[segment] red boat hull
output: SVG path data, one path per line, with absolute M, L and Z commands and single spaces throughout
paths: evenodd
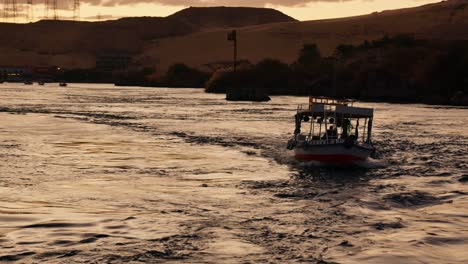
M 335 163 L 337 164 L 342 163 L 346 164 L 348 163 L 352 163 L 358 161 L 363 161 L 367 159 L 365 158 L 359 157 L 351 155 L 335 154 L 337 155 L 325 155 L 303 154 L 296 154 L 295 157 L 297 160 L 304 161 L 316 161 L 324 163 Z
M 372 147 L 365 147 L 358 145 L 348 146 L 348 147 L 343 144 L 326 144 L 322 145 L 307 145 L 299 146 L 295 148 L 295 158 L 300 161 L 314 161 L 323 163 L 336 164 L 350 164 L 355 162 L 364 161 L 367 159 L 374 150 Z

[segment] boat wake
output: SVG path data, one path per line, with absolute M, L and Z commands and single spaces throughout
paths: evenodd
M 0 228 L 5 231 L 1 238 L 0 261 L 80 263 L 85 262 L 141 262 L 214 263 L 239 259 L 254 263 L 273 261 L 284 263 L 327 263 L 423 262 L 466 263 L 468 238 L 459 230 L 468 230 L 466 211 L 468 204 L 466 185 L 468 181 L 468 135 L 459 125 L 468 122 L 466 109 L 438 109 L 417 105 L 361 104 L 376 109 L 373 143 L 377 150 L 374 156 L 351 167 L 327 166 L 318 162 L 300 162 L 295 160 L 293 151 L 286 149 L 286 141 L 290 138 L 292 111 L 303 98 L 278 96 L 267 104 L 240 102 L 225 103 L 223 95 L 206 94 L 202 91 L 173 89 L 121 88 L 93 85 L 66 89 L 27 87 L 1 86 L 0 162 L 1 170 Z

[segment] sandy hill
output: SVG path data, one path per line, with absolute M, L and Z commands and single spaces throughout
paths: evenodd
M 94 67 L 96 55 L 106 53 L 126 53 L 132 55 L 141 54 L 147 45 L 159 39 L 185 35 L 198 32 L 230 27 L 241 27 L 269 23 L 295 21 L 294 19 L 273 9 L 255 8 L 233 8 L 217 7 L 215 8 L 188 8 L 165 18 L 153 17 L 125 18 L 111 21 L 97 22 L 53 21 L 48 20 L 27 24 L 20 24 L 0 23 L 0 65 L 16 65 L 20 66 L 27 65 L 57 65 L 70 68 L 81 68 Z
M 413 34 L 416 38 L 433 39 L 468 39 L 468 0 L 452 0 L 413 8 L 380 12 L 367 15 L 347 18 L 312 21 L 278 23 L 239 28 L 239 58 L 256 62 L 265 58 L 275 58 L 290 63 L 296 59 L 299 51 L 304 43 L 317 43 L 324 55 L 331 55 L 338 44 L 356 44 L 361 43 L 365 40 L 371 40 L 381 38 L 385 35 L 392 35 L 404 33 Z M 193 67 L 204 68 L 209 63 L 229 60 L 232 56 L 232 45 L 226 41 L 226 30 L 215 31 L 198 33 L 181 37 L 167 38 L 147 46 L 144 52 L 140 57 L 141 60 L 158 62 L 160 72 L 175 62 L 183 62 Z
M 193 26 L 205 29 L 210 28 L 221 28 L 238 27 L 256 25 L 283 22 L 287 22 L 296 21 L 296 20 L 274 9 L 262 8 L 232 7 L 191 7 L 180 11 L 168 17 L 168 19 L 175 19 L 181 21 L 185 21 Z
M 468 0 L 452 0 L 419 7 L 380 12 L 367 15 L 347 18 L 299 22 L 273 9 L 219 7 L 213 8 L 188 8 L 165 18 L 128 18 L 111 21 L 99 22 L 45 21 L 29 24 L 0 24 L 0 61 L 0 65 L 57 65 L 70 68 L 85 68 L 94 67 L 96 55 L 105 52 L 131 53 L 135 65 L 156 67 L 159 73 L 163 73 L 172 64 L 182 62 L 194 67 L 207 69 L 207 65 L 218 62 L 228 61 L 232 56 L 232 44 L 226 41 L 226 32 L 234 27 L 239 29 L 239 58 L 256 62 L 265 58 L 275 58 L 289 63 L 295 60 L 300 49 L 304 43 L 317 43 L 324 55 L 331 54 L 338 44 L 356 44 L 364 41 L 402 33 L 414 34 L 417 38 L 432 39 L 468 39 Z

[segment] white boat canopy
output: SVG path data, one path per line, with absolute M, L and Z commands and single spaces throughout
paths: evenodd
M 348 118 L 373 118 L 374 109 L 342 105 L 336 105 L 332 107 L 323 104 L 319 104 L 315 103 L 315 104 L 310 105 L 310 109 L 299 111 L 303 115 L 307 115 L 316 117 L 317 116 L 323 116 L 325 112 L 328 117 L 335 114 L 338 116 L 344 116 Z
M 341 105 L 337 105 L 335 111 L 338 114 L 343 114 L 347 116 L 349 115 L 352 118 L 369 118 L 373 117 L 374 109 L 370 108 L 354 107 L 347 106 Z

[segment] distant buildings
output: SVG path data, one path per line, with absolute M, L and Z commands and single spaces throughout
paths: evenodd
M 55 79 L 60 73 L 60 68 L 55 66 L 49 67 L 27 67 L 5 66 L 0 66 L 0 81 L 13 82 L 36 81 L 34 80 L 40 81 L 38 80 L 45 81 L 51 81 Z
M 2 81 L 15 82 L 21 82 L 27 79 L 30 79 L 33 73 L 31 69 L 26 67 L 8 67 L 10 66 L 2 67 L 0 65 L 0 80 Z

